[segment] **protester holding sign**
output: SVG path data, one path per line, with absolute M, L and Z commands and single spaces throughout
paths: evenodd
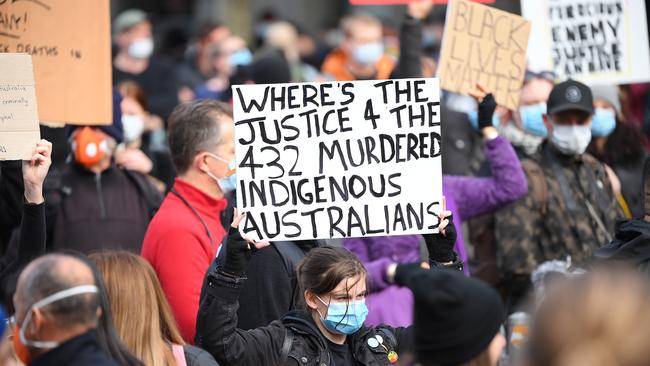
M 447 198 L 447 206 L 454 214 L 454 219 L 457 223 L 492 212 L 518 199 L 526 194 L 527 188 L 523 171 L 517 157 L 508 141 L 499 136 L 492 123 L 492 117 L 496 104 L 493 96 L 489 94 L 479 85 L 477 90 L 471 91 L 479 102 L 479 125 L 485 141 L 487 158 L 493 168 L 491 177 L 469 177 L 443 176 L 443 190 Z M 408 290 L 389 284 L 382 280 L 382 269 L 389 263 L 395 261 L 406 263 L 418 261 L 420 256 L 420 238 L 416 234 L 407 236 L 373 237 L 344 239 L 344 246 L 359 256 L 369 272 L 370 293 L 367 298 L 369 313 L 366 323 L 370 325 L 386 324 L 394 326 L 406 326 L 412 324 L 412 297 Z M 468 260 L 459 234 L 457 248 L 463 260 Z
M 367 328 L 362 325 L 368 313 L 365 301 L 367 271 L 355 256 L 343 248 L 325 247 L 312 249 L 298 267 L 298 278 L 306 306 L 304 310 L 291 312 L 268 326 L 246 331 L 236 329 L 238 301 L 241 284 L 246 280 L 246 267 L 253 251 L 267 246 L 269 242 L 255 242 L 249 237 L 242 237 L 238 229 L 246 214 L 235 214 L 235 219 L 229 230 L 226 263 L 210 274 L 207 298 L 202 301 L 197 320 L 197 327 L 203 336 L 197 341 L 221 363 L 231 365 L 283 365 L 288 362 L 306 364 L 324 363 L 331 365 L 383 365 L 396 362 L 400 354 L 407 354 L 413 350 L 412 329 L 384 327 Z M 448 210 L 440 214 L 440 233 L 424 235 L 430 250 L 430 265 L 436 267 L 458 267 L 457 257 L 453 251 L 456 233 Z M 385 279 L 392 281 L 399 278 L 405 267 L 394 264 L 386 268 Z M 417 262 L 408 266 L 420 266 Z
M 551 92 L 547 104 L 547 112 L 543 116 L 549 136 L 532 162 L 535 168 L 526 171 L 530 193 L 524 198 L 496 215 L 496 231 L 501 267 L 510 304 L 516 307 L 530 286 L 530 274 L 542 262 L 554 259 L 563 259 L 569 256 L 574 263 L 584 263 L 595 249 L 610 241 L 615 222 L 622 214 L 613 194 L 611 184 L 603 164 L 584 152 L 591 139 L 591 125 L 594 112 L 592 91 L 585 85 L 571 79 L 556 85 Z
M 3 253 L 0 263 L 0 300 L 2 305 L 12 312 L 13 308 L 12 297 L 15 291 L 17 279 L 20 272 L 31 260 L 45 252 L 46 237 L 45 218 L 45 206 L 43 194 L 43 185 L 51 163 L 52 144 L 44 139 L 37 143 L 31 159 L 22 162 L 22 185 L 24 189 L 24 194 L 20 194 L 23 204 L 20 227 L 20 242 L 15 252 Z M 12 201 L 15 197 L 5 197 L 6 193 L 15 194 L 4 190 L 0 196 L 0 206 L 5 206 L 5 201 Z M 8 178 L 4 167 L 0 172 L 3 185 Z

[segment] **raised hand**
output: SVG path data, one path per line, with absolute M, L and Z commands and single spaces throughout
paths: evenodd
M 253 253 L 258 250 L 270 245 L 271 244 L 265 241 L 258 242 L 247 235 L 241 235 L 238 229 L 239 225 L 246 216 L 246 213 L 238 214 L 236 207 L 234 210 L 233 221 L 229 229 L 226 251 L 226 260 L 223 269 L 225 272 L 235 276 L 243 276 L 246 270 L 247 265 Z
M 52 143 L 42 139 L 37 142 L 34 154 L 30 160 L 23 161 L 22 166 L 23 177 L 26 201 L 33 204 L 39 204 L 44 202 L 43 193 L 43 183 L 48 173 L 51 162 Z

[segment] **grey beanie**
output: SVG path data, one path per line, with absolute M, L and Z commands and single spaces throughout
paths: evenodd
M 599 85 L 597 86 L 593 86 L 591 87 L 594 100 L 599 99 L 605 100 L 611 103 L 615 110 L 617 114 L 621 114 L 621 104 L 620 99 L 619 90 L 618 86 L 614 85 Z

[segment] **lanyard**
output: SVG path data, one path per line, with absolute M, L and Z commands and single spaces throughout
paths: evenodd
M 193 213 L 200 221 L 205 229 L 210 241 L 211 246 L 214 252 L 214 245 L 213 238 L 209 229 L 209 228 L 206 223 L 193 206 L 178 192 L 172 187 L 170 191 L 172 193 L 182 200 L 181 201 L 193 212 Z

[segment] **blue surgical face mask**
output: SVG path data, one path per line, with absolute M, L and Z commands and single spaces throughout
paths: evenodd
M 478 130 L 478 114 L 476 110 L 471 110 L 467 112 L 466 113 L 469 119 L 469 121 L 472 127 L 476 130 Z M 500 122 L 500 117 L 496 112 L 493 114 L 492 121 L 494 127 L 495 127 L 499 126 Z
M 212 178 L 219 186 L 222 192 L 222 193 L 226 194 L 230 192 L 235 190 L 237 185 L 236 173 L 233 172 L 231 175 L 220 178 L 217 177 L 209 171 L 205 173 Z M 235 160 L 227 161 L 229 160 L 224 159 L 217 155 L 210 153 L 208 153 L 209 156 L 226 163 L 228 163 L 228 172 L 234 171 L 236 168 L 236 164 Z
M 374 64 L 376 62 L 380 59 L 384 52 L 384 45 L 380 42 L 376 42 L 374 43 L 369 43 L 358 46 L 353 50 L 353 56 L 356 62 L 366 65 Z
M 363 300 L 340 302 L 331 302 L 328 304 L 323 301 L 320 297 L 316 296 L 324 305 L 328 306 L 327 315 L 325 318 L 319 313 L 321 321 L 326 328 L 333 333 L 349 335 L 358 331 L 363 324 L 368 314 L 368 309 L 365 303 L 365 299 Z
M 545 137 L 549 134 L 544 123 L 543 116 L 546 112 L 547 108 L 546 103 L 538 103 L 538 104 L 523 106 L 519 108 L 519 112 L 521 117 L 523 128 L 527 131 L 538 136 Z
M 591 127 L 592 135 L 596 137 L 605 137 L 610 135 L 616 126 L 616 119 L 615 112 L 610 109 L 600 108 L 596 108 L 595 113 L 592 119 L 592 123 Z
M 250 50 L 246 48 L 243 48 L 232 53 L 229 57 L 229 61 L 230 65 L 237 66 L 245 66 L 251 64 L 253 60 L 253 56 Z

